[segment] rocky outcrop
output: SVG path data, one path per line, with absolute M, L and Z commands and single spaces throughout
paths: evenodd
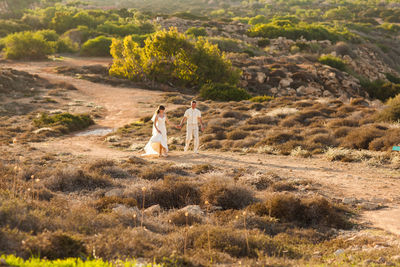
M 277 96 L 295 95 L 300 96 L 309 95 L 319 97 L 336 97 L 346 99 L 353 97 L 368 97 L 368 95 L 361 87 L 358 79 L 355 78 L 347 73 L 338 70 L 329 66 L 313 62 L 302 57 L 290 57 L 281 56 L 277 58 L 271 57 L 252 57 L 243 58 L 243 55 L 238 58 L 232 57 L 230 58 L 233 62 L 235 66 L 241 68 L 243 73 L 241 78 L 240 85 L 250 91 L 262 94 Z

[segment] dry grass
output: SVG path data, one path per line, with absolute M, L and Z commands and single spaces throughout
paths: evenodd
M 201 188 L 202 196 L 201 194 L 202 203 L 207 201 L 213 205 L 222 207 L 222 209 L 241 209 L 245 207 L 255 201 L 252 191 L 242 185 L 237 185 L 230 181 L 226 179 L 220 178 L 215 178 L 203 184 Z

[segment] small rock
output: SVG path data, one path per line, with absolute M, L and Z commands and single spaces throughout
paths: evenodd
M 285 88 L 290 86 L 290 85 L 293 81 L 293 79 L 291 78 L 284 78 L 283 80 L 282 78 L 279 84 L 280 87 Z
M 382 264 L 386 262 L 386 259 L 384 257 L 380 257 L 377 261 L 377 263 Z
M 204 213 L 200 207 L 201 206 L 195 205 L 189 205 L 185 207 L 179 210 L 182 211 L 187 212 L 191 215 L 196 216 L 204 216 Z
M 349 198 L 344 198 L 342 201 L 343 204 L 355 204 L 357 203 L 357 199 L 353 197 Z
M 382 207 L 379 204 L 367 202 L 366 203 L 362 203 L 360 206 L 360 208 L 367 210 L 376 210 Z
M 143 159 L 136 156 L 130 156 L 128 160 L 129 163 L 136 164 L 145 164 L 146 162 L 147 161 Z
M 57 110 L 51 110 L 50 109 L 49 114 L 60 114 L 64 112 L 60 109 L 55 109 Z
M 113 189 L 105 193 L 105 197 L 122 197 L 123 195 L 123 190 L 118 188 L 114 189 Z
M 136 207 L 128 207 L 124 205 L 120 204 L 118 206 L 112 209 L 112 211 L 122 216 L 134 217 L 132 216 L 134 215 L 139 216 L 140 214 L 140 212 L 138 208 Z
M 155 204 L 157 205 L 150 206 L 149 208 L 145 209 L 144 213 L 149 216 L 150 215 L 159 215 L 157 214 L 161 213 L 161 208 L 159 204 Z
M 54 129 L 47 127 L 42 128 L 38 129 L 32 132 L 35 134 L 39 134 L 43 132 L 53 132 L 54 130 Z
M 396 256 L 392 256 L 391 259 L 391 260 L 396 261 L 400 261 L 400 255 L 394 255 Z
M 334 252 L 335 256 L 338 256 L 344 253 L 346 251 L 343 249 L 339 249 Z
M 374 262 L 370 259 L 365 259 L 367 260 L 364 260 L 363 264 L 364 266 L 368 266 L 372 264 Z
M 257 72 L 257 76 L 256 78 L 258 82 L 259 83 L 261 84 L 265 82 L 266 78 L 266 74 L 262 72 Z
M 113 135 L 114 136 L 110 136 L 106 138 L 106 141 L 111 142 L 118 142 L 120 139 L 120 137 Z

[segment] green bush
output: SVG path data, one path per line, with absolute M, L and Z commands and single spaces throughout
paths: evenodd
M 144 47 L 141 47 L 129 36 L 122 40 L 113 39 L 113 43 L 111 47 L 111 53 L 114 59 L 112 67 L 110 69 L 110 75 L 141 81 L 157 81 L 163 83 L 170 82 L 182 86 L 196 86 L 211 82 L 218 82 L 235 84 L 239 81 L 240 71 L 232 67 L 232 65 L 219 50 L 216 46 L 201 38 L 193 42 L 183 34 L 179 33 L 176 28 L 172 28 L 168 31 L 165 30 L 157 32 L 146 39 Z
M 331 55 L 322 55 L 318 60 L 320 63 L 331 66 L 332 67 L 338 69 L 342 71 L 345 71 L 346 67 L 346 63 L 341 59 L 337 57 L 335 57 Z
M 308 40 L 329 40 L 335 42 L 342 40 L 359 41 L 358 37 L 352 33 L 351 33 L 345 28 L 341 29 L 333 28 L 324 25 L 318 24 L 309 24 L 302 22 L 297 24 L 289 20 L 275 20 L 271 22 L 266 24 L 258 24 L 249 29 L 248 34 L 251 37 L 261 37 L 273 39 L 273 38 L 284 37 L 294 40 L 300 39 L 302 37 Z
M 41 31 L 37 31 L 36 34 L 43 36 L 44 39 L 49 42 L 55 42 L 59 39 L 59 35 L 53 30 L 39 30 Z
M 112 43 L 112 38 L 107 37 L 103 36 L 99 36 L 97 37 L 89 40 L 84 43 L 81 48 L 81 55 L 86 56 L 96 56 L 100 57 L 105 56 L 110 56 L 110 47 Z
M 257 41 L 257 45 L 260 47 L 265 47 L 269 45 L 270 45 L 270 40 L 267 38 L 261 38 L 261 39 Z
M 55 44 L 55 49 L 57 53 L 74 53 L 78 51 L 79 49 L 79 48 L 78 44 L 73 42 L 70 38 L 66 37 L 56 40 L 58 41 Z
M 382 121 L 393 122 L 398 122 L 400 119 L 400 94 L 395 97 L 388 100 L 386 108 L 385 108 L 377 114 L 377 116 L 378 120 Z
M 250 101 L 255 102 L 261 103 L 264 102 L 268 102 L 274 99 L 274 97 L 272 96 L 262 95 L 264 96 L 256 96 L 249 99 Z
M 225 84 L 221 83 L 217 83 L 215 84 L 207 84 L 202 87 L 200 91 L 200 96 L 206 99 L 214 100 L 219 101 L 238 101 L 245 100 L 250 98 L 250 95 L 245 89 L 239 88 L 233 85 Z
M 387 79 L 391 82 L 396 84 L 400 84 L 400 77 L 394 75 L 390 73 L 386 73 L 385 75 Z
M 50 116 L 46 113 L 42 113 L 39 118 L 33 120 L 33 124 L 37 127 L 48 127 L 61 126 L 65 127 L 69 131 L 73 131 L 80 130 L 86 128 L 94 123 L 90 116 L 86 114 L 75 115 L 68 113 L 63 113 Z
M 191 35 L 196 37 L 203 36 L 207 36 L 207 33 L 204 27 L 193 27 L 189 28 L 186 32 L 187 35 Z
M 364 88 L 372 98 L 376 98 L 381 100 L 384 101 L 392 97 L 394 97 L 400 93 L 400 84 L 394 84 L 390 82 L 387 82 L 383 80 L 376 80 L 371 82 L 371 81 L 362 80 L 361 83 L 362 88 Z
M 7 36 L 4 40 L 4 45 L 5 57 L 9 59 L 45 59 L 49 54 L 53 54 L 54 50 L 51 43 L 45 40 L 45 39 L 41 33 L 35 33 L 26 31 L 28 32 L 23 32 L 11 34 Z

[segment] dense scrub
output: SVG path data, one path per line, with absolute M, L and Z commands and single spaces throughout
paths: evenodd
M 40 152 L 34 152 L 39 154 L 23 162 L 10 159 L 1 163 L 0 214 L 0 252 L 17 255 L 26 259 L 32 256 L 45 257 L 49 260 L 73 257 L 86 258 L 98 257 L 104 260 L 142 257 L 147 261 L 161 263 L 183 261 L 190 265 L 205 264 L 213 257 L 213 262 L 233 264 L 240 260 L 247 260 L 251 263 L 261 260 L 259 252 L 280 262 L 299 260 L 298 248 L 313 241 L 306 239 L 297 244 L 280 237 L 289 233 L 300 224 L 305 227 L 302 231 L 322 236 L 316 245 L 331 239 L 330 231 L 325 227 L 347 228 L 349 223 L 349 211 L 338 206 L 329 199 L 321 197 L 309 198 L 300 201 L 306 216 L 299 221 L 289 216 L 286 206 L 278 203 L 283 202 L 294 207 L 298 196 L 315 193 L 298 191 L 298 187 L 293 183 L 290 195 L 278 194 L 280 202 L 271 206 L 268 201 L 276 201 L 274 197 L 259 198 L 255 196 L 256 190 L 265 190 L 266 196 L 275 191 L 284 189 L 276 184 L 282 179 L 276 175 L 263 177 L 241 170 L 221 170 L 209 165 L 193 165 L 183 166 L 166 163 L 156 163 L 132 157 L 129 162 L 118 162 L 110 160 L 82 161 L 80 166 L 76 166 L 74 157 L 69 155 L 51 157 L 46 166 L 37 165 Z M 154 170 L 166 175 L 148 180 L 148 176 Z M 269 181 L 264 188 L 255 185 L 256 180 Z M 13 257 L 7 257 L 7 263 L 17 262 Z M 46 189 L 51 197 L 43 198 Z M 115 173 L 125 173 L 123 178 Z
M 145 81 L 155 81 L 165 83 L 171 83 L 183 86 L 196 86 L 208 83 L 219 82 L 233 84 L 237 84 L 239 77 L 239 71 L 232 67 L 230 62 L 221 54 L 217 47 L 202 39 L 192 42 L 184 35 L 179 33 L 175 28 L 168 31 L 159 31 L 147 39 L 143 48 L 139 47 L 137 43 L 132 41 L 132 37 L 126 37 L 123 41 L 114 39 L 111 49 L 111 53 L 114 59 L 113 65 L 110 69 L 110 74 L 114 76 L 127 78 L 132 80 Z
M 254 102 L 246 100 L 239 102 L 220 103 L 210 101 L 202 102 L 199 107 L 203 114 L 203 119 L 206 123 L 206 128 L 201 138 L 202 150 L 213 149 L 231 151 L 267 153 L 288 155 L 292 154 L 306 157 L 312 154 L 322 154 L 330 148 L 337 147 L 352 149 L 364 149 L 378 151 L 387 151 L 400 142 L 400 133 L 398 127 L 393 127 L 390 123 L 399 119 L 397 97 L 389 101 L 386 109 L 380 110 L 370 106 L 363 98 L 354 99 L 348 104 L 335 100 L 320 101 L 303 97 L 284 97 L 271 99 L 267 97 L 253 99 Z M 124 127 L 121 142 L 122 144 L 126 138 L 142 140 L 151 127 L 151 121 Z M 184 136 L 177 130 L 171 128 L 169 135 L 174 137 L 174 141 L 171 145 L 178 149 L 182 149 L 184 144 Z M 184 108 L 180 108 L 169 112 L 169 119 L 177 122 L 183 116 Z M 168 99 L 175 101 L 173 97 L 171 93 Z M 119 141 L 113 145 L 120 145 Z

